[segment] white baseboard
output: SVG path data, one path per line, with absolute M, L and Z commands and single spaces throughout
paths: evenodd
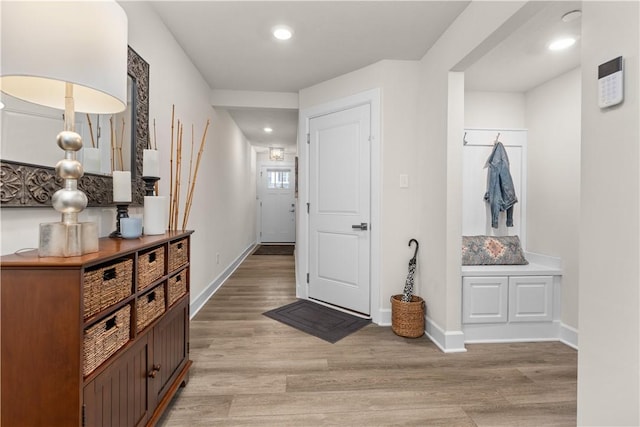
M 559 332 L 560 332 L 559 340 L 570 347 L 575 348 L 573 349 L 578 350 L 578 330 L 568 325 L 561 323 Z
M 427 316 L 425 318 L 425 335 L 444 352 L 447 353 L 466 352 L 464 345 L 464 334 L 460 331 L 443 331 L 434 321 Z M 392 326 L 392 314 L 391 309 L 380 309 L 378 326 Z
M 447 353 L 465 352 L 467 351 L 464 345 L 465 340 L 463 331 L 445 331 L 430 318 L 426 315 L 426 329 L 425 333 L 429 339 L 444 352 Z
M 392 316 L 391 309 L 389 308 L 387 309 L 381 309 L 378 311 L 377 324 L 380 326 L 391 326 L 392 324 Z
M 578 331 L 573 328 L 558 321 L 551 322 L 511 323 L 481 324 L 469 324 L 463 325 L 463 328 L 466 344 L 480 343 L 534 342 L 559 341 L 577 350 L 578 348 Z
M 256 242 L 253 242 L 216 278 L 190 303 L 190 319 L 193 319 L 198 312 L 215 293 L 233 273 L 246 258 L 248 256 L 252 253 L 256 246 Z

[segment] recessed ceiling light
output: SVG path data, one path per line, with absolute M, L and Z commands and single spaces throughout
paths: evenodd
M 292 37 L 293 33 L 293 31 L 289 27 L 280 25 L 282 26 L 277 26 L 272 29 L 272 33 L 275 38 L 279 40 L 288 40 Z
M 548 49 L 553 51 L 557 51 L 561 50 L 566 49 L 574 45 L 576 41 L 576 39 L 572 37 L 566 37 L 564 38 L 558 39 L 554 41 L 549 44 Z
M 269 127 L 265 127 L 263 130 L 265 131 L 263 132 L 270 133 L 274 130 L 273 129 Z

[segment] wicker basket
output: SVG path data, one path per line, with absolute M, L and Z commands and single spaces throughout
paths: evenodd
M 83 374 L 87 376 L 130 340 L 130 317 L 131 309 L 129 303 L 116 312 L 92 326 L 84 330 L 83 349 Z
M 185 238 L 169 244 L 169 273 L 175 270 L 181 266 L 187 263 L 188 259 L 188 240 L 189 239 Z
M 84 272 L 83 284 L 84 318 L 87 318 L 120 301 L 131 295 L 132 291 L 133 273 L 133 259 L 124 259 L 117 262 Z
M 165 298 L 164 283 L 155 287 L 154 289 L 138 298 L 137 299 L 137 306 L 136 310 L 137 318 L 137 332 L 141 331 L 153 321 L 164 313 L 165 309 Z
M 186 269 L 175 275 L 168 280 L 168 305 L 170 306 L 177 301 L 181 297 L 186 294 L 187 290 L 187 281 L 188 269 Z
M 395 295 L 391 297 L 392 315 L 392 328 L 393 332 L 400 336 L 412 338 L 420 337 L 424 334 L 425 326 L 425 301 L 420 297 L 413 295 L 410 302 L 402 302 L 402 295 Z
M 138 259 L 138 290 L 142 290 L 152 284 L 156 280 L 163 276 L 164 272 L 165 250 L 164 246 L 160 246 L 149 251 L 139 254 Z

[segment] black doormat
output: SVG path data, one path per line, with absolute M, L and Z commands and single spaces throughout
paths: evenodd
M 260 245 L 256 251 L 254 251 L 253 255 L 294 255 L 294 245 Z
M 264 313 L 262 314 L 266 316 L 314 336 L 329 342 L 334 343 L 367 325 L 370 323 L 370 319 L 365 319 L 343 312 L 306 300 L 298 300 L 298 301 Z

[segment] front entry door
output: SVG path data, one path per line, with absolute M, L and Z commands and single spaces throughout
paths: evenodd
M 261 243 L 291 243 L 295 242 L 295 217 L 294 174 L 292 168 L 288 167 L 263 167 L 260 174 L 261 238 Z
M 370 314 L 370 179 L 371 109 L 369 103 L 345 110 L 313 118 L 309 122 L 309 192 L 310 196 L 309 217 L 309 297 L 364 314 Z

